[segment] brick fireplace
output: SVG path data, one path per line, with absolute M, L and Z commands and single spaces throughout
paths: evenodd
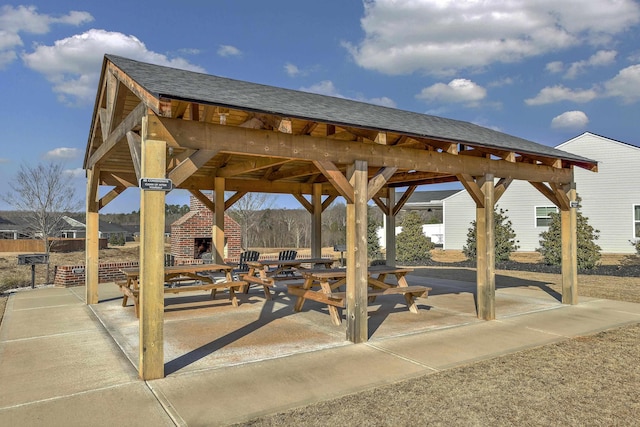
M 186 214 L 171 225 L 171 253 L 175 258 L 176 263 L 191 261 L 198 256 L 198 249 L 201 244 L 207 245 L 207 251 L 211 251 L 211 246 L 213 219 L 213 214 L 206 206 L 193 196 L 190 197 L 190 212 Z M 239 224 L 225 213 L 224 220 L 225 242 L 224 255 L 225 259 L 239 257 L 241 250 L 241 232 Z M 212 194 L 207 197 L 213 198 Z

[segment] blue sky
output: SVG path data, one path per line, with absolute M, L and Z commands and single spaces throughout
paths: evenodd
M 82 168 L 102 59 L 106 53 L 253 82 L 347 98 L 471 122 L 553 147 L 586 131 L 640 146 L 640 3 L 636 0 L 537 0 L 484 1 L 476 0 L 326 0 L 319 2 L 292 0 L 250 1 L 172 1 L 136 2 L 115 0 L 78 2 L 60 1 L 6 2 L 0 8 L 0 92 L 2 96 L 0 170 L 0 194 L 5 194 L 20 165 L 33 165 L 46 160 L 63 161 L 78 188 L 78 196 L 84 197 L 85 180 Z M 138 209 L 138 190 L 130 189 L 100 212 L 128 212 Z M 188 203 L 187 194 L 173 191 L 166 200 L 170 203 Z M 291 198 L 280 197 L 275 206 L 299 207 Z M 11 207 L 0 201 L 0 211 Z

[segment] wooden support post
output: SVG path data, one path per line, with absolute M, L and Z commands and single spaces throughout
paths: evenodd
M 491 320 L 495 319 L 495 235 L 494 212 L 494 190 L 493 175 L 487 174 L 484 178 L 484 182 L 481 188 L 483 195 L 483 207 L 478 206 L 476 210 L 477 237 L 476 239 L 477 261 L 477 304 L 478 318 L 485 320 Z
M 99 277 L 99 222 L 98 203 L 96 202 L 97 192 L 97 188 L 93 192 L 93 186 L 97 187 L 97 182 L 98 178 L 94 169 L 88 169 L 87 186 L 86 217 L 86 236 L 85 269 L 86 304 L 97 304 L 99 301 L 98 289 Z
M 225 232 L 224 227 L 225 197 L 224 193 L 225 189 L 225 178 L 220 177 L 216 177 L 214 185 L 214 198 L 215 208 L 212 235 L 212 242 L 215 248 L 215 262 L 218 264 L 223 264 L 224 260 Z
M 570 203 L 569 209 L 561 209 L 561 230 L 562 252 L 562 304 L 578 304 L 577 263 L 577 208 L 570 206 L 576 202 L 576 192 L 575 183 L 572 183 L 567 193 Z
M 396 217 L 394 209 L 395 201 L 395 188 L 391 187 L 388 191 L 387 203 L 388 213 L 385 217 L 386 249 L 386 264 L 390 266 L 396 266 L 396 235 L 395 231 L 396 225 Z
M 163 330 L 164 300 L 164 234 L 165 212 L 165 195 L 164 191 L 141 190 L 140 217 L 141 244 L 140 249 L 140 284 L 139 371 L 139 376 L 145 380 L 164 378 Z M 166 141 L 142 140 L 142 173 L 144 178 L 164 178 L 166 173 Z
M 322 184 L 313 184 L 312 203 L 313 210 L 312 219 L 311 249 L 311 258 L 317 258 L 321 257 L 322 241 L 322 234 L 321 230 L 322 222 Z
M 357 160 L 355 164 L 354 172 L 350 180 L 354 193 L 354 201 L 347 203 L 347 267 L 346 300 L 347 322 L 346 339 L 354 343 L 359 343 L 368 341 L 367 288 L 368 269 L 367 260 L 367 199 L 368 195 L 367 188 L 368 181 L 367 172 L 367 162 Z

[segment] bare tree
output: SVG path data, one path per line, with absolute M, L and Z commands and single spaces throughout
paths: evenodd
M 245 250 L 254 242 L 253 235 L 259 227 L 259 220 L 258 216 L 260 210 L 270 208 L 273 204 L 275 200 L 274 196 L 264 193 L 247 193 L 229 209 L 231 216 L 241 225 L 242 246 Z
M 75 190 L 71 183 L 71 175 L 65 174 L 63 164 L 53 163 L 44 164 L 40 163 L 36 166 L 30 167 L 23 164 L 13 180 L 9 183 L 12 190 L 2 197 L 5 201 L 19 211 L 24 212 L 24 218 L 32 238 L 43 240 L 46 254 L 50 252 L 52 241 L 49 239 L 57 234 L 64 216 L 79 209 L 81 205 L 75 194 Z M 49 282 L 49 271 L 47 267 L 47 282 Z

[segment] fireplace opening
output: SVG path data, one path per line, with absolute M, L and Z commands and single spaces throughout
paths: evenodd
M 194 259 L 200 259 L 203 253 L 211 252 L 212 238 L 195 238 L 194 241 Z

